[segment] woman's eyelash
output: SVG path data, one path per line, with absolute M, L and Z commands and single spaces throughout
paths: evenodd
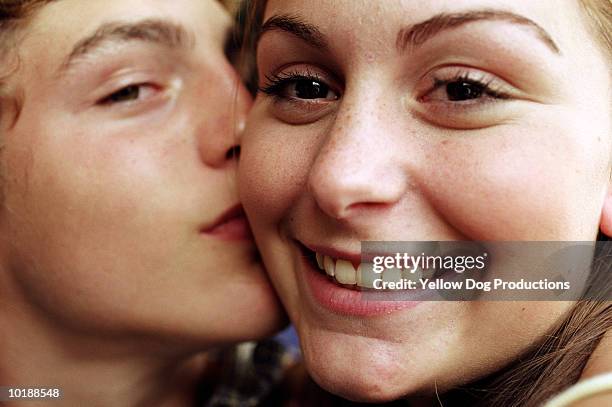
M 303 74 L 299 73 L 283 73 L 270 76 L 266 76 L 266 85 L 259 87 L 259 91 L 271 96 L 282 96 L 283 91 L 288 85 L 297 81 L 309 81 L 324 82 L 318 75 L 307 73 Z
M 449 100 L 456 103 L 465 102 L 474 99 L 481 99 L 485 97 L 502 100 L 506 99 L 510 99 L 510 95 L 499 82 L 492 78 L 484 77 L 475 77 L 474 73 L 466 72 L 464 73 L 458 73 L 454 77 L 445 79 L 437 78 L 433 78 L 433 85 L 428 92 L 420 99 L 425 100 L 433 93 L 444 89 Z M 326 83 L 320 76 L 309 72 L 301 73 L 291 72 L 266 76 L 266 84 L 258 88 L 263 93 L 279 99 L 285 99 L 288 97 L 284 93 L 289 85 L 301 81 L 309 81 L 322 83 Z
M 432 91 L 434 91 L 446 87 L 448 92 L 450 85 L 462 86 L 466 85 L 474 88 L 480 92 L 482 96 L 488 96 L 497 99 L 509 99 L 510 96 L 501 86 L 497 85 L 494 79 L 486 79 L 488 80 L 474 78 L 468 74 L 462 74 L 450 79 L 444 79 L 434 78 L 434 85 Z

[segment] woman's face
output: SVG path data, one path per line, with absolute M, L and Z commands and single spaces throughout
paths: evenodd
M 360 261 L 360 240 L 414 241 L 473 240 L 485 241 L 594 240 L 607 194 L 610 171 L 610 77 L 608 65 L 576 1 L 463 1 L 269 0 L 257 51 L 260 91 L 250 116 L 243 144 L 240 173 L 241 194 L 259 246 L 279 294 L 299 332 L 307 366 L 319 384 L 350 399 L 385 400 L 411 393 L 441 391 L 492 372 L 522 353 L 566 312 L 570 303 L 466 302 L 439 302 L 361 307 L 358 293 L 326 279 L 308 259 L 318 253 L 342 268 Z
M 23 107 L 17 119 L 3 114 L 3 172 L 4 202 L 0 217 L 2 276 L 2 298 L 13 304 L 27 303 L 56 325 L 90 333 L 102 332 L 135 337 L 160 336 L 199 345 L 261 337 L 276 329 L 281 318 L 277 302 L 256 255 L 256 250 L 241 212 L 235 186 L 235 163 L 230 154 L 237 119 L 242 121 L 251 102 L 224 54 L 224 43 L 232 20 L 216 1 L 185 0 L 101 1 L 61 0 L 44 5 L 30 23 L 19 46 L 19 67 L 7 84 Z M 20 314 L 12 307 L 6 318 Z

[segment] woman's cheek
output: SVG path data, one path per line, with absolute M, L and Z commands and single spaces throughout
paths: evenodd
M 311 161 L 308 139 L 302 128 L 294 128 L 288 129 L 285 125 L 274 123 L 272 119 L 253 118 L 246 130 L 242 145 L 239 174 L 241 196 L 247 212 L 256 226 L 262 222 L 267 224 L 277 222 L 289 211 L 293 204 L 304 191 Z
M 539 128 L 533 125 L 527 131 L 517 126 L 508 125 L 504 128 L 493 128 L 490 133 L 450 139 L 431 147 L 429 164 L 423 173 L 422 185 L 426 197 L 447 222 L 471 239 L 478 240 L 591 240 L 597 228 L 598 208 L 603 182 L 600 159 L 588 159 L 574 132 L 557 128 Z M 584 173 L 591 174 L 592 181 L 584 181 Z M 600 181 L 596 182 L 594 174 L 599 174 Z

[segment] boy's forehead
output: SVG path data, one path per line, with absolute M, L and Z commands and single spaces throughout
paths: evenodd
M 128 2 L 120 0 L 94 0 L 85 2 L 81 0 L 62 0 L 49 3 L 39 10 L 28 25 L 25 35 L 19 45 L 19 56 L 35 62 L 43 72 L 49 72 L 51 68 L 58 70 L 80 54 L 84 54 L 101 44 L 139 39 L 143 42 L 155 42 L 166 46 L 193 45 L 197 38 L 198 42 L 221 43 L 231 24 L 231 20 L 218 3 L 198 0 L 184 0 L 177 2 L 162 2 L 154 0 L 137 0 Z

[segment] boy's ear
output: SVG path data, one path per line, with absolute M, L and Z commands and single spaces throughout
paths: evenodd
M 604 202 L 601 215 L 600 226 L 601 232 L 607 236 L 612 238 L 612 185 L 610 185 L 607 192 Z

